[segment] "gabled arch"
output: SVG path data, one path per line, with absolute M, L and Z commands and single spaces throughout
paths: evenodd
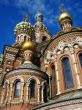
M 20 76 L 18 76 L 18 77 L 14 79 L 11 83 L 14 84 L 17 80 L 21 80 L 19 81 L 24 83 L 24 79 Z
M 41 84 L 40 83 L 39 79 L 34 76 L 33 76 L 29 78 L 26 83 L 29 84 L 30 84 L 31 79 L 32 80 L 35 80 L 37 84 Z

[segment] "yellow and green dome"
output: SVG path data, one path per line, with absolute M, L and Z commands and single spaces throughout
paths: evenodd
M 21 32 L 32 32 L 34 30 L 31 24 L 31 23 L 25 21 L 21 21 L 23 22 L 18 23 L 15 28 L 14 31 L 15 36 L 16 35 Z

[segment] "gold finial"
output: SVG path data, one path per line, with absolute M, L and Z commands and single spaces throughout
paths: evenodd
M 60 9 L 61 13 L 65 12 L 64 5 L 65 4 L 61 4 L 60 7 Z
M 24 21 L 27 22 L 29 18 L 29 16 L 26 12 L 24 16 Z

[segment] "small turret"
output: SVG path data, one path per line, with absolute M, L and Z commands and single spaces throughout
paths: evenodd
M 69 31 L 69 30 L 72 25 L 72 19 L 71 15 L 64 10 L 63 6 L 61 6 L 61 13 L 59 17 L 58 16 L 58 21 L 60 25 L 64 31 Z

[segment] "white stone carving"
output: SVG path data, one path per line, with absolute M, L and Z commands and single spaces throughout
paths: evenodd
M 81 37 L 77 37 L 75 41 L 75 43 L 76 43 L 80 46 L 82 47 L 82 38 Z

